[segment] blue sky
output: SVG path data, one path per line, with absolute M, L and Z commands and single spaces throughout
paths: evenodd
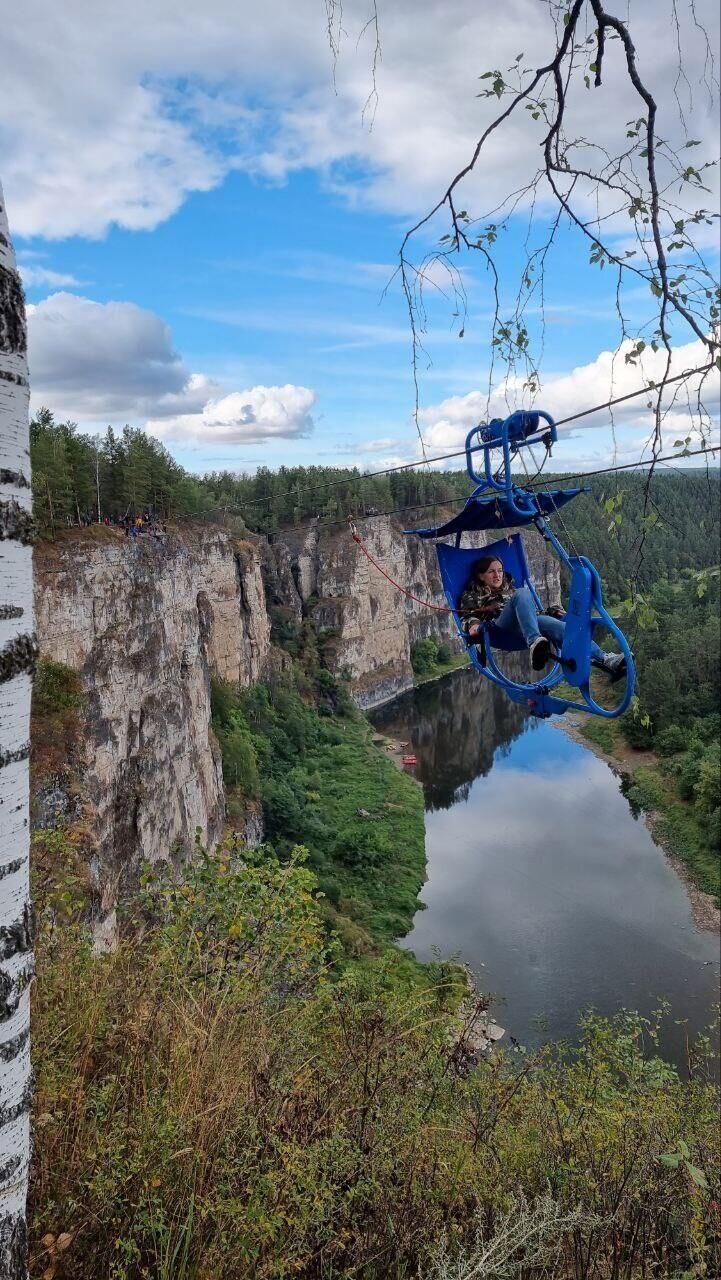
M 28 77 L 43 86 L 30 130 L 18 142 L 12 110 L 2 112 L 0 143 L 14 138 L 4 179 L 9 212 L 30 306 L 30 355 L 34 400 L 94 431 L 127 420 L 157 433 L 177 459 L 193 470 L 320 462 L 374 468 L 418 456 L 408 317 L 397 279 L 386 292 L 404 232 L 434 201 L 467 153 L 489 108 L 475 99 L 478 71 L 531 39 L 552 41 L 552 32 L 534 0 L 513 0 L 502 31 L 483 25 L 484 8 L 465 0 L 427 4 L 409 37 L 408 17 L 419 12 L 401 0 L 380 12 L 383 49 L 374 126 L 363 115 L 373 48 L 354 44 L 368 6 L 349 4 L 334 91 L 321 5 L 276 3 L 280 27 L 249 11 L 242 14 L 244 41 L 227 38 L 239 15 L 225 0 L 209 0 L 206 14 L 174 26 L 175 8 L 164 0 L 150 16 L 139 6 L 135 42 L 126 46 L 111 7 L 100 2 L 90 31 L 75 0 L 59 27 L 44 0 L 33 0 L 28 35 L 36 32 L 34 48 L 20 44 L 13 62 L 20 103 Z M 541 405 L 559 417 L 639 384 L 639 373 L 613 354 L 620 343 L 614 279 L 588 264 L 588 245 L 563 226 L 547 263 Z M 428 290 L 428 330 L 420 372 L 421 428 L 431 453 L 453 449 L 484 408 L 488 378 L 491 299 L 487 274 L 475 258 L 460 263 L 469 306 L 462 339 L 452 299 Z M 529 170 L 535 141 L 527 118 L 494 151 L 467 199 L 478 214 Z M 570 432 L 556 463 L 573 468 L 608 459 L 615 446 L 606 418 Z M 503 308 L 509 307 L 528 229 L 528 207 L 524 204 L 497 245 Z M 618 421 L 615 447 L 620 459 L 638 455 L 649 430 L 642 407 Z M 624 306 L 633 335 L 654 313 L 645 285 L 630 287 Z M 700 91 L 694 100 L 699 132 L 713 143 L 713 110 Z M 638 4 L 640 29 L 663 50 L 649 0 Z M 678 331 L 679 369 L 695 362 L 691 334 Z M 610 98 L 617 117 L 602 127 L 622 130 L 624 109 Z M 96 72 L 74 80 L 68 58 Z M 542 205 L 531 241 L 548 227 Z M 676 412 L 668 424 L 674 437 L 684 426 Z M 716 260 L 715 235 L 707 235 L 706 252 Z M 580 103 L 586 126 L 597 107 Z M 628 232 L 621 224 L 613 232 L 618 244 Z M 441 227 L 418 248 L 434 245 Z

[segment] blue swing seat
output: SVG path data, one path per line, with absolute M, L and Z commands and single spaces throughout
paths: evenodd
M 540 611 L 542 604 L 530 575 L 521 534 L 515 533 L 489 545 L 471 549 L 438 543 L 436 549 L 443 586 L 472 663 L 482 674 L 504 689 L 511 699 L 530 708 L 533 714 L 542 718 L 565 712 L 569 708 L 592 712 L 605 718 L 614 718 L 629 706 L 634 687 L 632 656 L 624 636 L 602 603 L 600 579 L 594 567 L 583 557 L 570 556 L 571 580 L 563 646 L 560 659 L 542 679 L 527 683 L 514 681 L 499 668 L 493 656 L 493 649 L 509 652 L 524 651 L 524 642 L 496 631 L 490 623 L 483 626 L 480 637 L 470 641 L 463 629 L 459 607 L 460 599 L 470 579 L 474 564 L 484 556 L 499 559 L 516 588 L 527 586 L 531 591 Z M 626 689 L 619 705 L 609 709 L 598 704 L 590 692 L 591 642 L 594 629 L 606 626 L 616 636 L 627 663 Z M 551 690 L 562 681 L 578 688 L 583 700 L 579 701 L 553 696 Z
M 546 520 L 585 489 L 529 490 L 513 482 L 510 460 L 523 448 L 542 442 L 549 451 L 558 438 L 556 424 L 546 411 L 523 411 L 473 427 L 466 437 L 466 464 L 469 477 L 477 486 L 456 517 L 434 528 L 404 531 L 427 540 L 455 535 L 455 545 L 435 542 L 443 586 L 461 636 L 477 669 L 519 703 L 526 704 L 534 715 L 544 718 L 571 708 L 613 719 L 629 707 L 634 690 L 635 674 L 632 654 L 624 635 L 604 607 L 599 573 L 586 557 L 568 554 Z M 555 665 L 541 679 L 527 683 L 512 680 L 497 666 L 492 648 L 515 652 L 527 646 L 501 634 L 490 622 L 483 626 L 479 637 L 471 642 L 462 629 L 459 602 L 475 563 L 484 555 L 499 559 L 517 588 L 529 587 L 540 612 L 543 606 L 529 572 L 521 536 L 517 531 L 484 548 L 461 548 L 464 532 L 521 528 L 533 525 L 555 551 L 571 575 L 562 650 Z M 605 626 L 616 639 L 626 662 L 625 692 L 617 705 L 610 709 L 598 704 L 590 690 L 591 646 L 595 628 Z M 551 691 L 563 681 L 578 689 L 581 701 L 553 695 Z M 484 475 L 476 473 L 472 454 L 483 451 Z M 502 465 L 494 469 L 490 452 L 502 449 Z

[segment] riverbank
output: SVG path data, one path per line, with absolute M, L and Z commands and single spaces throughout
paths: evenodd
M 662 762 L 652 750 L 637 751 L 629 746 L 615 727 L 605 720 L 599 724 L 567 712 L 565 717 L 553 721 L 554 726 L 563 730 L 575 741 L 589 749 L 623 779 L 630 802 L 639 809 L 654 843 L 661 849 L 684 884 L 691 905 L 694 924 L 701 930 L 719 933 L 721 929 L 721 911 L 717 892 L 708 892 L 708 871 L 696 869 L 695 851 L 690 845 L 692 816 L 683 814 L 688 808 L 672 790 L 672 780 L 661 772 Z
M 381 734 L 374 730 L 371 739 L 374 747 L 385 755 L 407 777 L 419 787 L 423 786 L 413 772 L 413 767 L 403 764 L 403 757 L 412 753 L 412 747 L 410 741 L 396 739 L 387 735 Z
M 438 663 L 430 670 L 421 674 L 414 674 L 414 687 L 419 687 L 425 684 L 434 682 L 441 679 L 457 670 L 467 667 L 470 663 L 467 652 L 456 656 L 446 663 Z

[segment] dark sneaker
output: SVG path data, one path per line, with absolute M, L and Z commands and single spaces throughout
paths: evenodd
M 626 660 L 624 654 L 606 654 L 602 660 L 594 660 L 593 665 L 597 667 L 608 675 L 611 683 L 615 683 L 626 676 L 627 668 Z
M 531 645 L 529 650 L 533 669 L 537 671 L 541 670 L 550 662 L 553 655 L 550 640 L 540 635 Z

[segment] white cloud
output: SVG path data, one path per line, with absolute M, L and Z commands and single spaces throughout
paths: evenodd
M 344 38 L 332 91 L 331 60 L 321 7 L 313 0 L 274 0 L 272 19 L 262 6 L 238 6 L 236 0 L 211 0 L 179 17 L 176 0 L 129 0 L 122 6 L 97 0 L 89 22 L 85 0 L 68 0 L 61 10 L 49 0 L 26 0 L 22 23 L 7 25 L 0 135 L 7 199 L 16 235 L 100 236 L 113 224 L 147 230 L 173 214 L 190 192 L 210 190 L 234 167 L 279 183 L 294 171 L 311 168 L 349 201 L 407 215 L 439 196 L 499 104 L 477 98 L 480 72 L 490 65 L 506 67 L 524 47 L 530 64 L 553 45 L 548 9 L 532 0 L 508 0 L 501 20 L 469 0 L 397 0 L 380 11 L 382 55 L 378 70 L 379 101 L 371 130 L 361 117 L 371 84 L 372 30 L 355 42 L 368 17 L 367 0 L 346 0 L 343 11 Z M 660 104 L 663 137 L 673 137 L 676 126 L 667 113 L 676 76 L 676 41 L 669 38 L 670 6 L 662 17 L 657 0 L 634 0 L 630 15 L 642 70 Z M 490 208 L 501 189 L 509 190 L 537 166 L 541 126 L 524 113 L 490 138 L 486 162 L 474 188 L 474 202 Z M 573 130 L 605 145 L 637 111 L 633 93 L 628 91 L 615 45 L 606 54 L 604 88 L 572 98 Z M 703 40 L 690 20 L 684 23 L 684 69 L 695 89 L 693 108 L 679 85 L 692 131 L 713 149 L 718 124 L 698 80 L 705 54 Z M 717 7 L 711 0 L 698 0 L 696 10 L 715 43 Z
M 30 259 L 30 255 L 19 256 L 18 267 L 25 287 L 48 287 L 55 288 L 78 287 L 83 283 L 71 274 L 56 271 Z
M 547 377 L 535 401 L 535 408 L 545 408 L 559 421 L 615 398 L 635 391 L 651 379 L 661 381 L 665 367 L 665 354 L 647 349 L 638 364 L 626 364 L 625 355 L 635 345 L 629 340 L 615 352 L 603 351 L 589 364 Z M 420 418 L 423 436 L 429 452 L 437 453 L 462 448 L 468 431 L 474 426 L 493 417 L 505 417 L 516 409 L 531 406 L 520 381 L 501 384 L 494 389 L 489 400 L 485 392 L 473 390 L 464 395 L 450 397 L 421 411 Z M 698 340 L 674 349 L 670 376 L 708 364 L 708 352 Z M 633 423 L 651 430 L 653 414 L 646 406 L 648 398 L 641 396 L 614 407 L 615 423 Z M 686 395 L 668 388 L 665 401 L 671 411 L 668 420 L 669 431 L 679 429 L 679 421 L 689 424 L 689 410 Z M 719 404 L 719 377 L 714 371 L 705 381 L 703 399 L 711 417 L 717 416 Z M 579 431 L 610 426 L 611 414 L 606 408 L 573 424 L 570 430 L 574 435 Z M 688 382 L 693 410 L 694 398 L 701 377 L 697 375 Z
M 394 437 L 383 437 L 385 438 L 373 439 L 357 444 L 344 451 L 359 455 L 371 453 L 386 453 L 392 449 L 396 449 L 404 444 L 404 440 Z
M 28 309 L 28 344 L 34 407 L 45 403 L 59 416 L 81 421 L 114 421 L 200 410 L 217 389 L 217 385 L 203 375 L 191 373 L 173 347 L 171 331 L 160 317 L 131 303 L 113 301 L 103 304 L 75 294 L 59 292 Z
M 87 298 L 61 292 L 28 309 L 29 347 L 33 410 L 45 404 L 61 419 L 99 423 L 147 420 L 147 429 L 166 441 L 223 444 L 255 443 L 272 439 L 306 437 L 315 427 L 311 413 L 316 398 L 315 391 L 297 385 L 259 386 L 226 394 L 220 385 L 203 373 L 191 372 L 174 348 L 170 328 L 158 315 L 128 302 L 98 303 Z
M 245 391 L 235 392 L 208 402 L 200 413 L 185 414 L 162 420 L 150 420 L 147 425 L 148 429 L 165 441 L 208 445 L 247 444 L 273 439 L 295 439 L 309 435 L 315 426 L 310 412 L 316 400 L 315 392 L 305 387 L 287 384 L 283 386 L 256 386 Z

